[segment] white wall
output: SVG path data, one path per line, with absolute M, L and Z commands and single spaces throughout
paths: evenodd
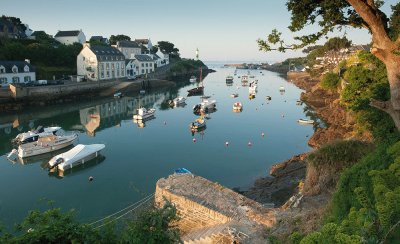
M 0 85 L 3 86 L 7 86 L 13 82 L 13 77 L 18 77 L 19 79 L 19 83 L 23 83 L 25 82 L 24 78 L 27 76 L 29 76 L 31 81 L 35 81 L 36 79 L 36 73 L 34 72 L 22 72 L 20 73 L 1 73 L 0 76 Z M 1 81 L 3 77 L 7 79 L 6 83 L 4 83 Z

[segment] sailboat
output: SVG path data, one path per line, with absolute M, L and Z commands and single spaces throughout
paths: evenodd
M 201 82 L 201 86 L 198 86 L 189 90 L 188 91 L 188 96 L 198 95 L 202 95 L 204 90 L 204 88 L 202 80 L 202 68 L 200 68 L 200 76 L 199 81 Z

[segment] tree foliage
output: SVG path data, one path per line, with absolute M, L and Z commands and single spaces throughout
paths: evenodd
M 172 43 L 167 41 L 159 41 L 157 44 L 158 47 L 160 51 L 166 54 L 171 54 L 175 56 L 179 56 L 179 49 L 175 47 L 176 46 Z
M 131 39 L 130 37 L 122 34 L 118 34 L 120 35 L 111 35 L 109 39 L 110 44 L 113 45 L 117 45 L 115 44 L 119 41 L 130 41 Z
M 336 90 L 340 82 L 340 78 L 338 74 L 333 72 L 327 72 L 323 77 L 320 84 L 321 84 L 321 87 L 327 90 Z

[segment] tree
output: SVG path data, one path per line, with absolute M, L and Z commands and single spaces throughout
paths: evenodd
M 365 28 L 372 34 L 372 42 L 371 53 L 379 59 L 386 65 L 388 80 L 389 80 L 391 96 L 389 101 L 380 101 L 371 99 L 371 105 L 390 114 L 395 123 L 397 128 L 400 129 L 400 36 L 395 30 L 399 22 L 399 14 L 400 2 L 392 7 L 393 13 L 390 20 L 380 9 L 383 4 L 383 0 L 321 0 L 317 1 L 309 0 L 288 0 L 286 5 L 291 14 L 291 23 L 289 27 L 289 31 L 296 32 L 301 30 L 309 25 L 318 24 L 320 28 L 316 33 L 294 37 L 298 44 L 288 45 L 281 38 L 281 33 L 275 29 L 268 35 L 267 40 L 259 39 L 258 42 L 260 49 L 266 51 L 277 50 L 283 52 L 288 49 L 299 49 L 315 42 L 329 33 L 336 29 L 341 29 L 347 26 L 358 28 Z M 278 45 L 274 48 L 270 45 Z
M 153 46 L 152 47 L 150 50 L 150 53 L 153 54 L 157 53 L 158 51 L 159 50 L 157 45 Z
M 171 54 L 179 56 L 179 49 L 174 46 L 174 44 L 167 41 L 159 41 L 157 45 L 160 51 L 166 54 Z
M 117 42 L 118 41 L 130 41 L 131 39 L 130 37 L 122 34 L 118 34 L 120 35 L 111 35 L 109 39 L 111 45 L 115 45 Z

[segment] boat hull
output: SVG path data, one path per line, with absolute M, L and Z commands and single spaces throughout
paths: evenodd
M 75 142 L 78 137 L 76 134 L 72 136 L 59 143 L 51 144 L 42 143 L 40 144 L 36 142 L 32 143 L 29 143 L 33 145 L 25 144 L 26 146 L 23 147 L 19 146 L 18 153 L 18 157 L 23 158 L 34 156 L 42 154 L 48 153 L 62 149 L 71 145 Z

